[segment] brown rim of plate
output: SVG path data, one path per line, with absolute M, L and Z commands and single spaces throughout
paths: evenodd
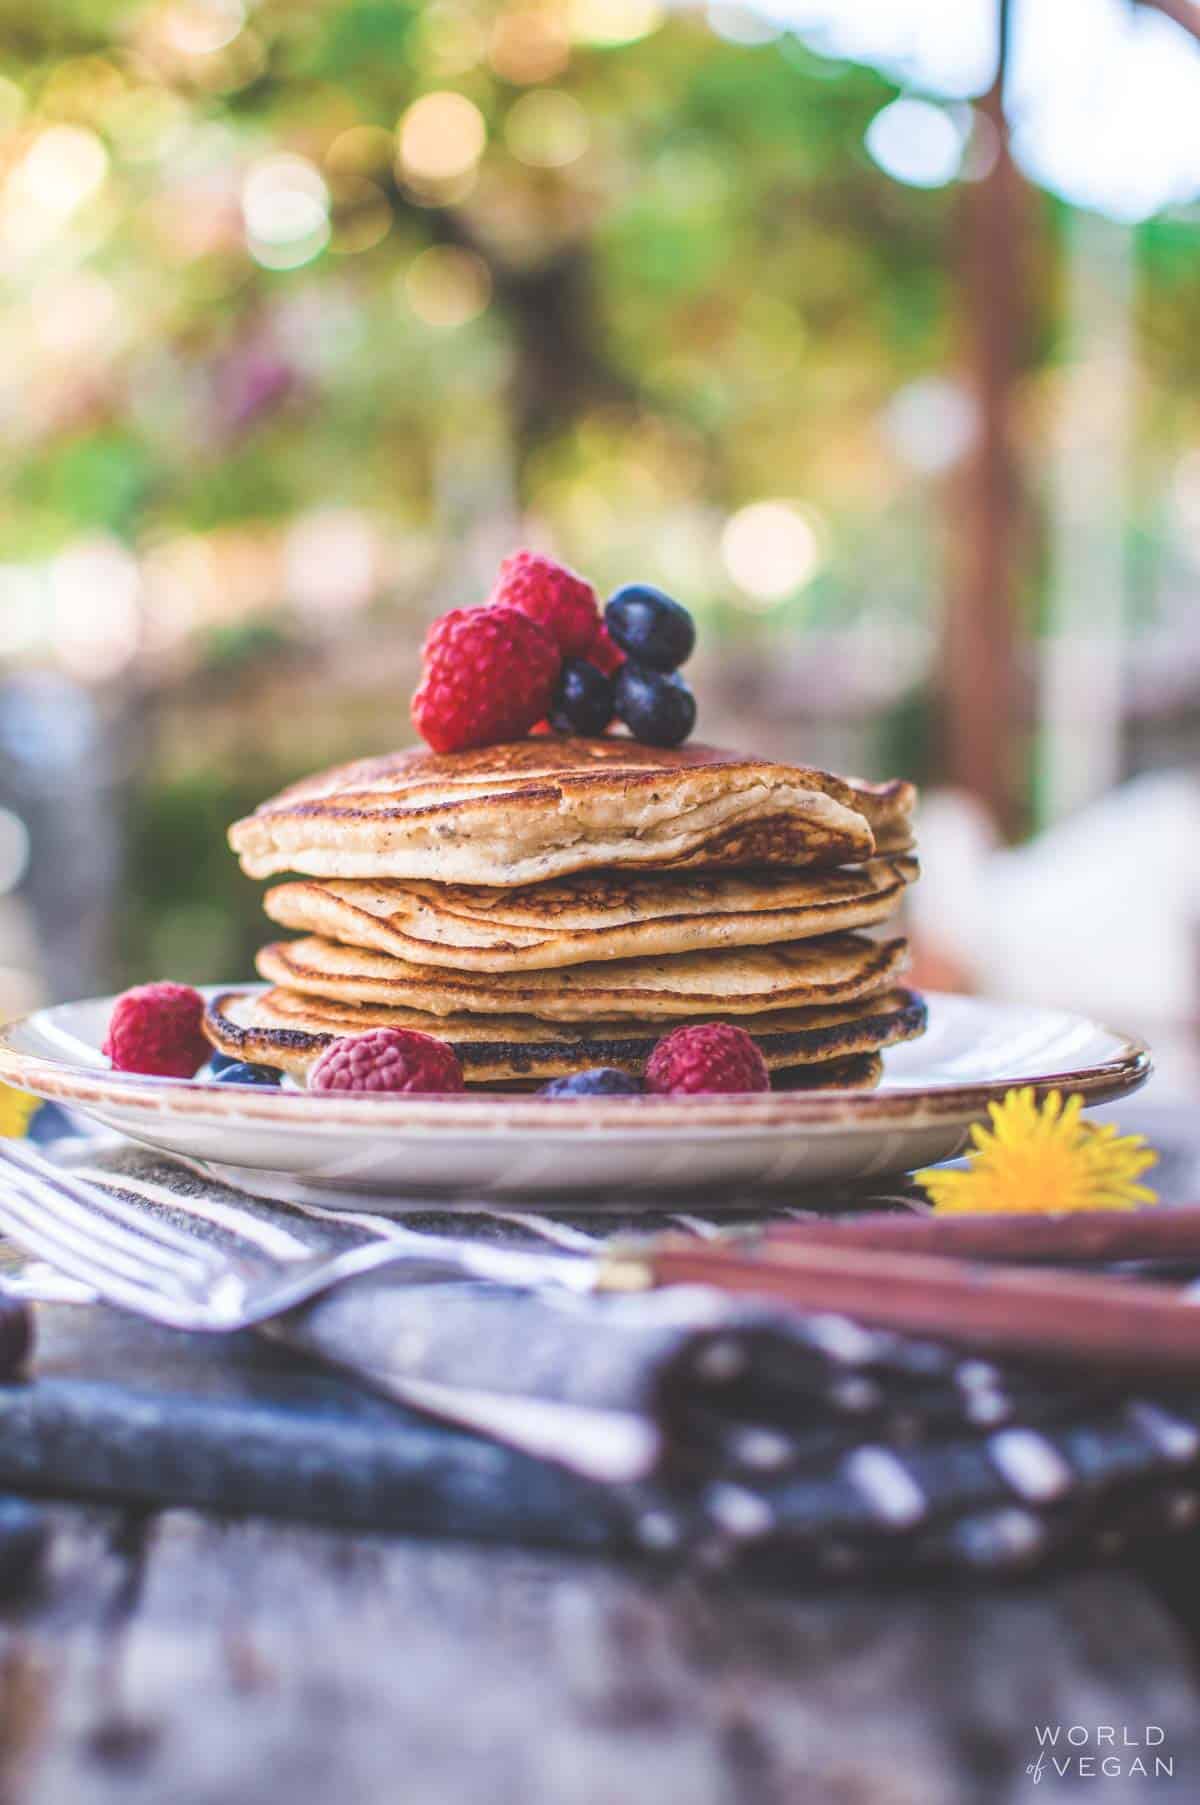
M 1032 1088 L 1039 1099 L 1054 1090 L 1081 1094 L 1090 1105 L 1111 1100 L 1140 1088 L 1153 1069 L 1149 1048 L 1142 1040 L 1091 1024 L 1119 1045 L 1119 1054 L 1081 1069 L 962 1085 L 936 1085 L 920 1090 L 785 1092 L 739 1096 L 653 1097 L 554 1099 L 480 1092 L 443 1096 L 315 1095 L 301 1089 L 272 1090 L 102 1071 L 16 1051 L 7 1038 L 32 1018 L 24 1017 L 0 1029 L 0 1079 L 43 1096 L 85 1107 L 104 1103 L 153 1115 L 172 1113 L 319 1128 L 360 1124 L 367 1109 L 373 1126 L 434 1133 L 485 1127 L 490 1112 L 499 1131 L 561 1127 L 658 1131 L 675 1126 L 693 1131 L 789 1131 L 801 1126 L 817 1131 L 837 1132 L 856 1125 L 898 1124 L 909 1128 L 984 1118 L 988 1106 L 1015 1086 Z M 213 1000 L 220 1006 L 258 986 L 214 993 Z

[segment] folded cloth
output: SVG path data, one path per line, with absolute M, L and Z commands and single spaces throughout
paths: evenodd
M 984 1361 L 934 1343 L 867 1329 L 841 1316 L 807 1314 L 697 1286 L 627 1296 L 518 1291 L 418 1263 L 353 1280 L 266 1327 L 271 1338 L 335 1366 L 390 1397 L 604 1485 L 618 1542 L 658 1554 L 709 1562 L 785 1560 L 791 1572 L 836 1575 L 929 1566 L 1002 1571 L 1033 1566 L 1059 1552 L 1115 1551 L 1134 1537 L 1192 1524 L 1200 1510 L 1200 1399 L 1183 1393 L 1146 1393 L 1013 1362 Z M 248 1256 L 288 1257 L 288 1247 L 334 1251 L 372 1239 L 426 1234 L 587 1254 L 615 1233 L 668 1229 L 711 1237 L 733 1222 L 762 1220 L 763 1210 L 723 1211 L 719 1218 L 589 1208 L 533 1213 L 498 1207 L 404 1205 L 400 1218 L 373 1213 L 351 1199 L 293 1185 L 291 1202 L 254 1196 L 207 1170 L 124 1143 L 64 1145 L 63 1161 L 125 1199 Z M 877 1194 L 833 1200 L 842 1208 L 903 1203 Z

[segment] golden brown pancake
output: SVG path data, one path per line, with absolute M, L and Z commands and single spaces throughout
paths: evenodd
M 435 1019 L 418 1011 L 341 1003 L 276 988 L 262 993 L 225 993 L 209 1001 L 203 1026 L 211 1044 L 230 1057 L 279 1067 L 299 1079 L 334 1039 L 384 1026 L 432 1033 L 455 1048 L 468 1085 L 497 1085 L 522 1080 L 544 1080 L 597 1066 L 612 1066 L 639 1074 L 664 1029 L 662 1022 L 593 1022 L 585 1025 L 549 1024 L 525 1017 L 459 1015 Z M 756 1040 L 771 1071 L 785 1071 L 859 1058 L 922 1033 L 926 1007 L 914 992 L 894 988 L 861 1003 L 737 1018 Z
M 230 841 L 248 875 L 264 878 L 288 871 L 324 878 L 386 878 L 511 887 L 590 870 L 835 866 L 910 847 L 914 789 L 904 782 L 874 785 L 846 781 L 825 772 L 695 745 L 659 750 L 618 735 L 591 739 L 544 736 L 445 756 L 417 748 L 343 766 L 293 785 L 230 829 Z
M 842 1060 L 783 1069 L 772 1074 L 772 1089 L 779 1091 L 873 1090 L 878 1087 L 883 1075 L 883 1059 L 879 1053 L 870 1053 Z
M 836 1090 L 872 1090 L 878 1087 L 883 1075 L 883 1060 L 881 1054 L 871 1053 L 845 1059 L 771 1070 L 771 1089 L 778 1092 L 820 1092 Z M 529 1096 L 541 1089 L 543 1081 L 531 1079 L 516 1079 L 486 1087 L 489 1092 Z
M 595 872 L 512 889 L 452 886 L 394 880 L 302 880 L 272 888 L 263 900 L 267 915 L 279 925 L 423 965 L 479 974 L 551 969 L 591 962 L 789 941 L 872 925 L 893 912 L 919 868 L 914 857 L 876 858 L 859 867 L 822 871 L 657 875 Z
M 443 1017 L 461 1013 L 527 1015 L 551 1022 L 588 1022 L 618 1019 L 702 1018 L 846 1003 L 890 988 L 908 964 L 905 940 L 875 941 L 861 935 L 845 934 L 766 947 L 726 949 L 664 957 L 611 961 L 550 971 L 478 974 L 412 965 L 387 955 L 312 936 L 266 946 L 257 957 L 258 973 L 271 984 L 345 1003 L 371 1003 Z

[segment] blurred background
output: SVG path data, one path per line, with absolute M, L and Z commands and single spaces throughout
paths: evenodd
M 706 5 L 600 0 L 0 0 L 0 1015 L 161 975 L 198 982 L 246 976 L 262 933 L 257 896 L 224 846 L 225 826 L 287 780 L 327 762 L 406 743 L 421 635 L 434 614 L 484 600 L 501 555 L 526 542 L 557 553 L 606 590 L 638 577 L 663 585 L 697 613 L 702 736 L 866 775 L 911 774 L 928 789 L 915 934 L 925 980 L 1080 1006 L 1192 1048 L 1200 1002 L 1200 9 L 1186 0 L 782 0 Z

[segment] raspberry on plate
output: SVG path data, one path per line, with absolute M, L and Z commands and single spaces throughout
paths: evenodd
M 568 568 L 551 559 L 524 549 L 504 560 L 490 603 L 514 607 L 538 623 L 554 641 L 563 657 L 587 658 L 601 624 L 597 594 L 591 585 Z
M 667 1034 L 656 1045 L 646 1066 L 645 1083 L 648 1092 L 661 1095 L 765 1092 L 770 1089 L 769 1073 L 759 1047 L 745 1030 L 733 1024 L 715 1022 L 680 1027 Z
M 424 645 L 424 674 L 412 701 L 412 718 L 420 734 L 436 752 L 445 753 L 522 738 L 539 721 L 548 716 L 561 663 L 560 653 L 547 633 L 525 613 L 513 607 L 498 605 L 449 612 L 432 625 Z
M 191 1079 L 212 1052 L 201 1028 L 205 1004 L 199 992 L 190 986 L 164 981 L 136 987 L 122 994 L 114 1005 L 103 1050 L 116 1071 Z
M 402 1029 L 381 1028 L 335 1040 L 320 1056 L 309 1075 L 309 1090 L 318 1091 L 443 1094 L 461 1092 L 464 1088 L 462 1070 L 453 1049 L 446 1043 L 426 1033 Z

